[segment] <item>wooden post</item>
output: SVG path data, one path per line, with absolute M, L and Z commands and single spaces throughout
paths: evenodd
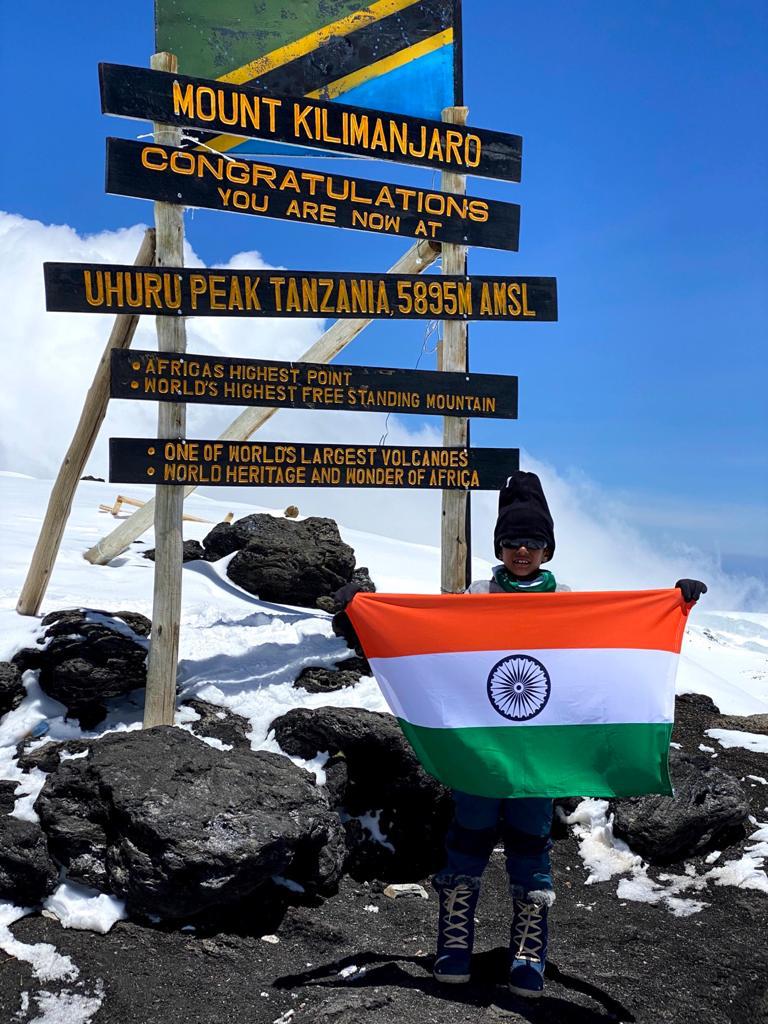
M 156 544 L 151 642 L 147 665 L 147 679 L 143 725 L 147 728 L 158 725 L 173 725 L 174 715 L 181 608 L 183 541 L 182 522 L 184 494 L 183 486 L 158 486 L 156 490 L 154 520 Z M 183 206 L 158 201 L 154 206 L 156 233 L 156 266 L 183 266 Z M 186 349 L 185 321 L 182 317 L 157 316 L 156 321 L 159 352 L 184 353 Z M 186 427 L 186 405 L 182 403 L 159 403 L 157 437 L 184 439 Z M 179 146 L 182 130 L 154 123 L 154 139 L 157 144 Z M 156 53 L 151 58 L 151 69 L 175 73 L 178 69 L 177 57 L 167 53 Z
M 24 585 L 17 604 L 17 611 L 23 615 L 37 615 L 47 588 L 70 512 L 76 489 L 90 455 L 108 406 L 111 350 L 129 348 L 140 317 L 130 314 L 118 314 L 87 393 L 79 421 L 52 488 L 45 516 Z M 155 231 L 149 228 L 145 233 L 135 261 L 135 266 L 150 266 L 154 263 L 155 247 Z
M 468 492 L 452 490 L 442 492 L 441 549 L 441 592 L 446 593 L 462 593 L 467 586 L 469 554 L 467 527 Z M 467 347 L 468 327 L 465 321 L 444 321 L 440 370 L 467 372 Z M 467 268 L 467 246 L 443 243 L 442 252 L 442 270 L 443 274 L 464 275 Z M 464 446 L 468 444 L 468 422 L 466 418 L 443 418 L 443 445 L 448 446 Z M 466 190 L 466 176 L 451 172 L 442 172 L 441 187 L 443 191 L 464 194 Z M 463 105 L 443 109 L 442 120 L 452 124 L 466 124 L 469 109 Z
M 94 564 L 106 564 L 122 552 L 149 528 L 153 521 L 154 501 L 150 499 L 144 507 L 125 520 L 110 533 L 85 553 L 85 558 Z M 371 319 L 336 320 L 329 328 L 296 362 L 329 362 L 337 355 L 366 327 L 371 323 Z M 432 264 L 440 253 L 439 243 L 420 241 L 409 248 L 405 254 L 389 269 L 388 273 L 411 274 L 422 272 Z M 244 441 L 253 435 L 277 410 L 273 408 L 257 408 L 252 407 L 244 410 L 220 436 L 221 440 Z M 193 484 L 184 488 L 185 497 L 197 489 Z

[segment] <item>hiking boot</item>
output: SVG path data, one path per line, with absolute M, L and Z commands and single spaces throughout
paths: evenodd
M 512 899 L 513 913 L 511 932 L 509 988 L 511 992 L 524 997 L 539 997 L 544 987 L 544 973 L 547 953 L 548 927 L 547 923 L 548 907 L 545 902 L 529 899 L 525 900 L 521 899 Z
M 470 979 L 470 966 L 474 937 L 474 914 L 479 896 L 479 879 L 460 876 L 448 881 L 432 882 L 439 895 L 439 914 L 437 948 L 433 974 L 438 981 L 451 984 L 467 983 Z

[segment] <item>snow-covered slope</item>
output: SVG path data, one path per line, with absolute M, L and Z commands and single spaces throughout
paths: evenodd
M 344 643 L 332 634 L 328 616 L 319 611 L 270 605 L 242 591 L 226 577 L 224 560 L 216 563 L 187 563 L 184 568 L 181 643 L 181 678 L 184 688 L 211 698 L 213 685 L 221 692 L 220 700 L 253 719 L 255 743 L 269 716 L 302 702 L 310 706 L 317 699 L 290 686 L 303 666 L 329 664 L 344 655 Z M 678 691 L 708 694 L 724 713 L 741 715 L 768 712 L 768 614 L 709 610 L 706 596 L 692 614 L 685 640 L 678 679 Z M 42 611 L 87 605 L 108 610 L 129 609 L 151 616 L 153 564 L 140 554 L 154 543 L 151 531 L 107 567 L 91 566 L 81 555 L 115 524 L 112 516 L 98 511 L 99 503 L 113 505 L 118 487 L 108 483 L 81 482 Z M 31 640 L 38 630 L 37 620 L 17 616 L 15 607 L 45 509 L 51 483 L 13 474 L 0 474 L 0 661 Z M 379 590 L 395 592 L 436 592 L 439 586 L 439 550 L 435 547 L 403 542 L 339 526 L 343 537 L 355 549 L 358 564 L 368 566 Z M 216 523 L 230 510 L 238 517 L 256 511 L 281 511 L 234 503 L 226 498 L 214 500 L 194 494 L 187 500 L 187 511 Z M 374 684 L 353 688 L 354 701 L 372 708 L 384 709 Z M 184 537 L 201 539 L 210 529 L 210 525 L 186 522 Z M 491 563 L 475 558 L 472 572 L 478 579 L 488 575 Z M 131 487 L 131 497 L 150 498 L 153 488 Z M 290 502 L 290 492 L 275 492 L 275 497 Z M 567 581 L 576 589 L 588 589 L 578 580 Z M 341 704 L 353 699 L 335 695 Z M 332 695 L 321 695 L 326 704 Z
M 271 720 L 293 707 L 357 706 L 379 711 L 387 710 L 374 679 L 362 679 L 357 685 L 331 693 L 312 694 L 291 685 L 304 667 L 331 665 L 349 653 L 344 642 L 333 634 L 329 615 L 321 611 L 270 604 L 244 592 L 227 578 L 224 558 L 217 563 L 193 562 L 184 565 L 179 677 L 184 697 L 197 696 L 245 716 L 251 723 L 250 739 L 254 749 L 278 749 L 268 730 Z M 744 715 L 768 712 L 768 614 L 707 610 L 705 598 L 694 612 L 685 637 L 677 690 L 707 694 L 725 714 Z M 79 488 L 42 611 L 82 606 L 111 611 L 132 610 L 151 616 L 153 564 L 140 553 L 154 542 L 150 533 L 105 568 L 85 562 L 81 553 L 115 524 L 111 516 L 98 511 L 100 503 L 112 505 L 117 494 L 115 485 L 84 481 Z M 0 514 L 0 661 L 34 641 L 40 620 L 20 617 L 14 610 L 45 509 L 50 483 L 14 474 L 0 474 L 3 502 Z M 35 818 L 32 806 L 45 777 L 37 770 L 22 775 L 15 762 L 15 744 L 45 719 L 48 729 L 45 739 L 68 739 L 140 727 L 143 697 L 112 702 L 109 715 L 93 734 L 83 733 L 76 722 L 64 720 L 64 707 L 42 693 L 30 672 L 27 699 L 0 723 L 0 776 L 20 781 L 14 815 Z M 436 592 L 439 578 L 439 550 L 434 547 L 405 543 L 343 527 L 342 536 L 355 548 L 358 564 L 367 565 L 380 591 Z M 236 518 L 254 511 L 275 511 L 192 495 L 186 510 L 216 523 L 232 510 Z M 185 537 L 201 539 L 211 528 L 207 523 L 185 523 Z M 490 564 L 478 559 L 473 568 L 476 577 L 488 576 Z M 178 714 L 176 723 L 184 727 L 194 715 L 187 707 Z M 151 497 L 152 488 L 133 487 L 130 495 L 141 498 Z M 322 757 L 310 766 L 322 778 Z

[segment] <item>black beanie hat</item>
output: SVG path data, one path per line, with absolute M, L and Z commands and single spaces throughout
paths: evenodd
M 537 539 L 545 541 L 551 557 L 555 550 L 555 542 L 553 520 L 538 475 L 529 472 L 517 471 L 511 475 L 499 495 L 499 511 L 494 533 L 494 548 L 497 559 L 501 557 L 501 540 L 506 539 Z

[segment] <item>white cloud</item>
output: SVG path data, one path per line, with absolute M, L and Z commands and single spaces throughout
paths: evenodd
M 113 316 L 45 312 L 42 263 L 48 261 L 133 263 L 143 237 L 144 225 L 82 238 L 68 226 L 49 226 L 17 216 L 0 213 L 0 301 L 4 358 L 3 403 L 0 422 L 0 467 L 48 477 L 56 472 L 70 440 L 113 321 Z M 188 350 L 195 352 L 292 359 L 307 349 L 323 329 L 320 319 L 268 320 L 201 318 L 187 321 Z M 157 415 L 155 403 L 116 401 L 111 403 L 88 467 L 90 472 L 106 475 L 108 436 L 155 436 Z M 215 437 L 234 416 L 227 408 L 196 406 L 188 410 L 190 434 Z M 154 318 L 141 317 L 133 342 L 135 348 L 156 348 Z M 256 268 L 268 266 L 257 251 L 234 258 Z M 188 265 L 203 265 L 189 247 L 184 257 Z
M 4 376 L 0 409 L 0 467 L 43 477 L 54 476 L 66 450 L 113 320 L 108 316 L 45 312 L 42 265 L 45 260 L 133 263 L 143 235 L 143 225 L 81 238 L 70 226 L 48 226 L 15 215 L 0 213 L 0 296 Z M 694 549 L 655 540 L 660 535 L 658 509 L 667 509 L 679 528 L 680 508 L 663 498 L 655 512 L 650 498 L 640 518 L 636 505 L 604 490 L 584 478 L 565 475 L 523 453 L 523 467 L 540 472 L 556 523 L 557 554 L 552 566 L 563 580 L 578 589 L 621 589 L 670 586 L 683 575 L 706 579 L 710 585 L 709 606 L 733 609 L 768 607 L 766 589 L 761 583 L 735 579 L 721 572 L 713 560 Z M 235 500 L 276 507 L 297 503 L 304 514 L 330 515 L 350 527 L 424 543 L 435 543 L 440 523 L 440 494 L 426 491 L 253 489 L 233 494 Z M 299 357 L 322 332 L 323 322 L 311 319 L 281 320 L 207 317 L 187 321 L 188 347 L 193 352 L 287 359 Z M 386 429 L 391 443 L 440 444 L 434 420 L 392 416 L 386 426 L 384 415 L 282 410 L 260 432 L 264 439 L 377 443 Z M 107 476 L 107 439 L 111 436 L 155 436 L 157 411 L 154 403 L 113 401 L 87 467 L 93 475 Z M 474 554 L 492 560 L 491 538 L 496 511 L 496 495 L 484 493 L 473 496 Z M 216 437 L 239 410 L 212 406 L 188 406 L 188 434 L 194 437 Z M 136 334 L 134 348 L 155 348 L 155 327 L 152 317 L 142 317 Z M 257 251 L 233 255 L 229 267 L 269 267 Z M 189 266 L 202 263 L 189 247 L 184 258 Z M 653 528 L 651 541 L 643 538 L 641 518 Z

